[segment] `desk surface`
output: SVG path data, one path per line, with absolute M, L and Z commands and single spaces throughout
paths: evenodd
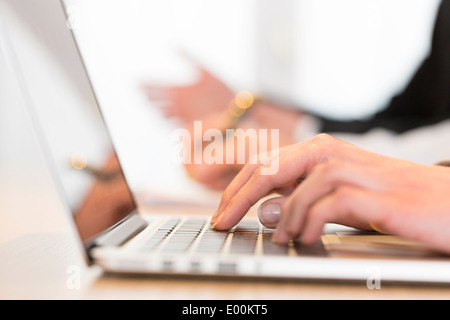
M 76 246 L 61 207 L 54 199 L 53 194 L 44 188 L 23 194 L 18 194 L 10 184 L 8 188 L 3 188 L 0 211 L 0 299 L 184 299 L 450 299 L 450 286 L 437 286 L 381 283 L 381 289 L 369 289 L 363 281 L 358 283 L 317 281 L 272 281 L 264 280 L 176 278 L 150 276 L 144 277 L 111 275 L 105 274 L 97 267 L 86 267 Z

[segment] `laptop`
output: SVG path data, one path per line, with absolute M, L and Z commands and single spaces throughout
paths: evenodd
M 450 259 L 416 243 L 388 235 L 360 231 L 336 225 L 327 225 L 321 240 L 317 244 L 306 246 L 294 240 L 287 246 L 276 245 L 270 240 L 274 230 L 266 228 L 255 218 L 245 218 L 229 231 L 216 231 L 208 225 L 212 216 L 186 215 L 179 211 L 174 213 L 140 212 L 129 186 L 113 143 L 107 120 L 99 105 L 94 89 L 72 30 L 68 26 L 66 1 L 50 0 L 39 2 L 31 0 L 0 0 L 0 33 L 3 49 L 13 69 L 26 107 L 35 125 L 36 133 L 49 164 L 60 197 L 66 205 L 68 217 L 88 265 L 97 265 L 107 272 L 123 274 L 153 274 L 218 277 L 245 277 L 265 279 L 320 279 L 365 281 L 368 286 L 384 281 L 432 283 L 450 283 Z M 43 82 L 42 73 L 52 74 Z M 38 51 L 30 50 L 30 43 L 34 43 Z M 49 54 L 45 57 L 38 53 L 39 49 Z M 62 95 L 70 98 L 60 101 Z

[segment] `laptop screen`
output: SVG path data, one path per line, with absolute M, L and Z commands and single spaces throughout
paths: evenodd
M 67 26 L 67 20 L 62 3 L 58 0 L 35 1 L 31 0 L 0 0 L 0 7 L 2 44 L 8 46 L 11 65 L 14 70 L 22 93 L 23 101 L 38 126 L 36 132 L 50 161 L 61 190 L 69 206 L 81 238 L 86 246 L 97 235 L 106 230 L 134 212 L 136 207 L 124 176 L 85 68 L 71 30 Z

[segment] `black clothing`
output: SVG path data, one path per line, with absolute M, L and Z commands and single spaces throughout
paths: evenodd
M 399 133 L 422 126 L 434 124 L 450 117 L 450 0 L 443 0 L 439 8 L 433 32 L 433 36 L 430 54 L 417 71 L 403 93 L 393 98 L 388 106 L 382 111 L 374 115 L 372 119 L 365 121 L 337 121 L 326 119 L 321 119 L 323 123 L 322 132 L 344 132 L 363 133 L 375 127 L 385 128 Z

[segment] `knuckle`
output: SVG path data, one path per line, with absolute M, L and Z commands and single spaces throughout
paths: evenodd
M 344 205 L 350 201 L 352 196 L 352 192 L 351 188 L 344 186 L 339 188 L 335 191 L 335 195 L 334 195 L 336 203 L 342 205 Z
M 252 179 L 259 179 L 262 175 L 262 167 L 260 166 L 258 166 L 254 171 L 252 175 Z
M 339 175 L 343 170 L 346 164 L 342 161 L 337 159 L 330 159 L 325 165 L 325 172 L 326 174 L 334 177 L 335 176 Z
M 333 206 L 335 207 L 336 211 L 340 212 L 341 215 L 347 215 L 351 213 L 350 210 L 353 199 L 355 195 L 354 192 L 353 188 L 352 188 L 348 186 L 338 187 L 334 192 L 333 197 Z
M 270 191 L 274 185 L 273 175 L 268 175 L 264 174 L 264 167 L 262 166 L 258 166 L 254 171 L 250 179 L 251 179 L 251 183 L 253 186 L 257 186 L 262 189 L 266 189 Z
M 262 179 L 269 181 L 271 181 L 271 175 L 267 175 L 265 172 L 265 169 L 266 171 L 269 166 L 270 168 L 270 163 L 267 164 L 259 165 L 258 166 L 254 171 L 252 178 L 259 179 L 257 180 Z
M 341 174 L 345 165 L 346 164 L 341 161 L 336 159 L 331 159 L 327 161 L 319 164 L 311 171 L 322 178 L 325 178 L 329 180 L 338 179 Z
M 310 141 L 318 145 L 326 145 L 332 143 L 333 143 L 338 140 L 329 134 L 325 133 L 320 133 L 310 139 Z
M 340 140 L 337 139 L 330 135 L 326 133 L 320 133 L 312 138 L 306 142 L 310 153 L 325 159 L 329 154 L 333 153 Z

